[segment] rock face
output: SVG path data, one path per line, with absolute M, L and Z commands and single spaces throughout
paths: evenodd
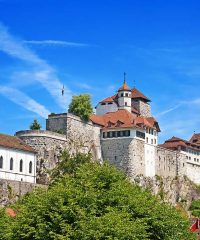
M 170 177 L 166 178 L 163 178 L 159 176 L 155 176 L 154 178 L 149 178 L 141 176 L 139 176 L 134 179 L 135 183 L 142 187 L 149 189 L 153 194 L 158 196 L 162 201 L 169 203 L 175 206 L 178 204 L 182 206 L 187 212 L 193 200 L 199 199 L 200 197 L 200 190 L 199 186 L 190 181 L 188 178 L 183 176 L 175 178 Z

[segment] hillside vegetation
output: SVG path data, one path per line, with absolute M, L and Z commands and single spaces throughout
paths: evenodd
M 3 208 L 0 213 L 0 239 L 4 240 L 33 239 L 50 240 L 48 239 L 62 240 L 73 239 L 88 240 L 92 239 L 96 240 L 113 239 L 132 240 L 144 240 L 148 239 L 157 240 L 191 240 L 196 238 L 189 231 L 188 221 L 179 214 L 176 209 L 166 204 L 160 203 L 158 199 L 139 187 L 130 183 L 122 172 L 111 166 L 106 163 L 103 164 L 92 162 L 89 155 L 79 154 L 75 156 L 71 156 L 65 151 L 62 156 L 62 160 L 52 172 L 52 182 L 48 189 L 38 189 L 32 193 L 25 196 L 16 204 L 11 207 L 16 210 L 17 214 L 14 218 L 6 215 Z

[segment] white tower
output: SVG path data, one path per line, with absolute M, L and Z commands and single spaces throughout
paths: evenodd
M 119 88 L 118 93 L 118 101 L 119 109 L 125 109 L 129 111 L 130 113 L 131 111 L 131 89 L 127 86 L 126 81 L 124 78 L 124 82 L 121 88 Z

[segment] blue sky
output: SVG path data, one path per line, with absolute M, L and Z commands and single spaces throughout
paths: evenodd
M 94 106 L 100 100 L 114 93 L 122 84 L 124 70 L 127 74 L 127 82 L 131 88 L 136 81 L 136 87 L 152 100 L 152 112 L 159 122 L 161 127 L 160 142 L 174 135 L 180 137 L 188 139 L 195 131 L 200 133 L 200 15 L 200 2 L 196 0 L 185 1 L 173 0 L 164 1 L 158 0 L 83 0 L 0 0 L 0 132 L 12 134 L 21 129 L 28 129 L 33 119 L 37 118 L 44 128 L 46 115 L 51 112 L 59 113 L 66 112 L 72 95 L 83 93 L 91 93 Z M 61 90 L 63 83 L 65 87 L 65 96 L 61 97 Z

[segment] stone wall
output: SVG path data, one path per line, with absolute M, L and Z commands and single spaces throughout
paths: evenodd
M 67 124 L 67 113 L 64 113 L 60 114 L 52 114 L 48 116 L 48 119 L 46 119 L 46 130 L 47 130 L 60 133 L 62 134 L 66 134 Z
M 155 158 L 156 164 L 156 175 L 161 176 L 165 178 L 170 177 L 182 176 L 187 175 L 186 169 L 187 169 L 186 159 L 186 155 L 183 154 L 178 151 L 175 151 L 171 150 L 161 147 L 158 146 L 156 152 L 157 150 L 156 156 L 156 160 Z
M 30 183 L 24 182 L 16 181 L 0 179 L 0 206 L 3 206 L 14 203 L 15 202 L 22 196 L 29 192 L 33 191 L 36 187 L 40 187 L 44 188 L 48 187 L 43 185 Z
M 48 131 L 40 130 L 28 130 L 26 131 L 20 131 L 16 133 L 16 136 L 23 140 L 25 142 L 36 150 L 37 154 L 37 161 L 36 170 L 37 176 L 36 174 L 37 183 L 41 183 L 44 184 L 48 183 L 48 170 L 53 168 L 59 160 L 59 157 L 63 149 L 68 149 L 68 143 L 65 135 L 63 135 L 56 133 Z
M 136 175 L 140 174 L 144 174 L 144 145 L 143 141 L 138 140 L 136 139 L 128 138 L 124 138 L 118 139 L 120 138 L 116 139 L 105 139 L 101 141 L 103 160 L 107 160 L 110 163 L 123 170 L 131 179 L 135 177 Z
M 135 101 L 137 100 L 132 100 L 132 106 L 136 108 L 139 112 L 141 116 L 147 117 L 151 117 L 151 106 L 147 103 L 146 103 L 143 101 L 139 100 Z
M 94 159 L 97 160 L 101 159 L 101 155 L 100 134 L 100 127 L 96 125 L 95 125 L 91 122 L 85 122 L 83 121 L 78 117 L 68 113 L 67 116 L 67 122 L 66 127 L 67 125 L 66 136 L 67 140 L 71 150 L 75 152 L 79 152 L 79 151 L 87 153 L 89 152 L 92 153 Z

